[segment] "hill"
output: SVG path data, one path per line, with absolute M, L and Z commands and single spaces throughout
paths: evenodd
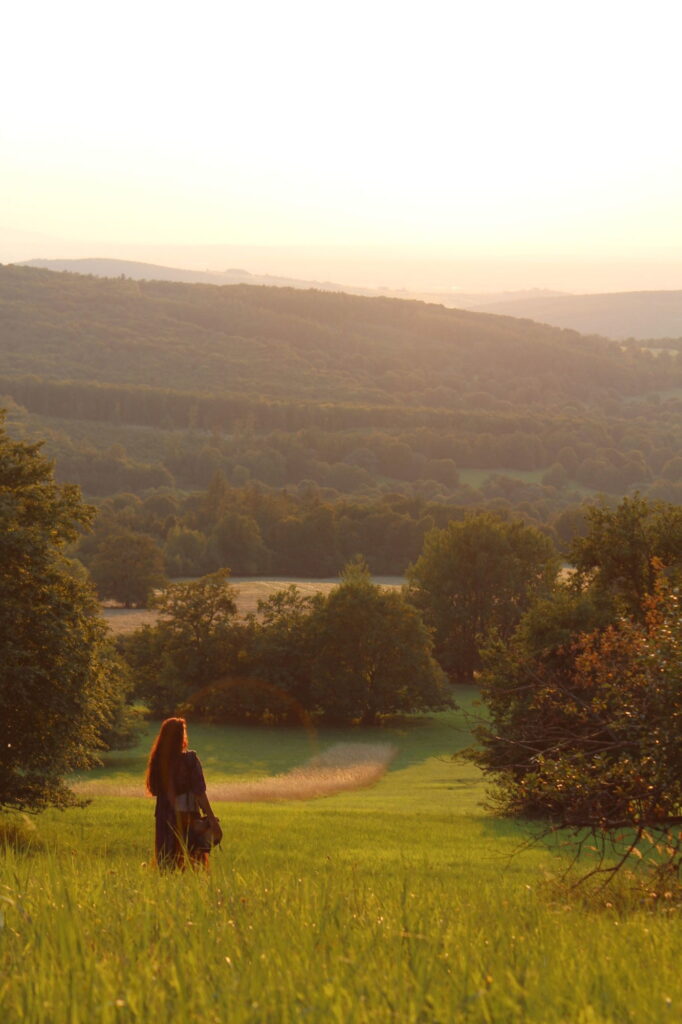
M 682 339 L 682 291 L 643 291 L 605 294 L 563 295 L 539 295 L 523 298 L 510 296 L 503 300 L 473 302 L 470 307 L 478 311 L 529 319 L 589 334 L 596 334 L 616 339 Z
M 415 301 L 248 285 L 223 286 L 90 277 L 11 266 L 0 268 L 0 307 L 4 323 L 0 345 L 4 373 L 179 389 L 215 395 L 233 393 L 312 401 L 363 402 L 444 408 L 456 405 L 474 390 L 511 398 L 521 382 L 527 392 L 526 402 L 545 404 L 559 400 L 595 401 L 613 394 L 640 394 L 665 379 L 659 366 L 604 340 L 587 340 L 572 332 L 506 317 L 451 309 Z
M 46 437 L 60 479 L 77 481 L 88 496 L 101 497 L 123 491 L 142 495 L 155 488 L 205 489 L 219 470 L 230 487 L 288 488 L 293 504 L 281 507 L 293 522 L 299 514 L 297 502 L 316 487 L 324 500 L 380 501 L 385 497 L 511 510 L 544 525 L 596 489 L 618 495 L 636 487 L 670 501 L 682 496 L 682 462 L 678 456 L 682 425 L 682 364 L 673 351 L 654 352 L 510 317 L 457 310 L 423 302 L 291 288 L 102 278 L 16 266 L 0 267 L 0 404 L 8 407 L 10 428 L 17 437 Z M 429 519 L 398 501 L 396 519 Z M 390 557 L 376 571 L 402 572 L 406 564 Z
M 22 262 L 17 265 L 41 269 L 111 278 L 126 277 L 136 280 L 155 280 L 222 285 L 243 283 L 247 284 L 322 290 L 369 296 L 384 296 L 405 299 L 415 299 L 456 308 L 470 309 L 499 302 L 540 298 L 561 293 L 543 289 L 494 293 L 466 293 L 457 291 L 435 292 L 423 292 L 406 289 L 377 288 L 343 285 L 330 281 L 306 280 L 267 274 L 255 274 L 243 269 L 229 269 L 221 272 L 204 270 L 195 270 L 121 259 L 85 258 L 81 259 L 34 259 Z
M 33 259 L 17 265 L 33 268 L 110 278 L 126 277 L 135 280 L 160 280 L 187 283 L 213 284 L 218 286 L 244 283 L 249 284 L 308 289 L 312 288 L 331 291 L 345 291 L 352 294 L 379 294 L 369 289 L 349 287 L 327 281 L 309 281 L 268 274 L 255 274 L 240 268 L 232 268 L 221 272 L 205 270 L 201 271 L 119 259 L 86 258 L 82 259 Z

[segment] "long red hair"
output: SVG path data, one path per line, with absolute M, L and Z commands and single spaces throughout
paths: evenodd
M 161 793 L 166 793 L 171 799 L 174 795 L 174 776 L 179 763 L 181 754 L 187 749 L 187 740 L 186 719 L 177 717 L 172 717 L 163 721 L 150 753 L 146 776 L 146 788 L 150 794 L 157 796 Z

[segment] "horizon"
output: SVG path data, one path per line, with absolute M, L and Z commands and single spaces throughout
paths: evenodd
M 37 27 L 35 9 L 14 7 L 7 15 L 8 52 L 0 74 L 11 101 L 0 126 L 0 192 L 6 199 L 0 218 L 0 262 L 36 259 L 115 258 L 219 272 L 234 266 L 259 274 L 338 282 L 342 286 L 418 291 L 488 292 L 540 289 L 584 293 L 682 288 L 682 145 L 674 128 L 677 118 L 675 6 L 665 0 L 653 0 L 644 17 L 608 0 L 597 7 L 580 0 L 567 13 L 533 0 L 513 6 L 490 0 L 467 9 L 428 0 L 413 18 L 381 0 L 369 6 L 353 0 L 342 11 L 299 0 L 286 7 L 230 8 L 211 0 L 195 12 L 180 12 L 152 0 L 142 7 L 122 0 L 115 17 L 80 0 L 68 0 L 60 8 L 42 7 Z
M 562 258 L 530 259 L 449 258 L 442 254 L 389 254 L 379 248 L 292 246 L 190 246 L 120 245 L 101 243 L 73 243 L 52 239 L 39 245 L 29 242 L 6 245 L 0 232 L 0 264 L 20 264 L 38 260 L 52 261 L 107 260 L 142 263 L 172 269 L 219 274 L 239 270 L 254 276 L 282 277 L 314 283 L 333 283 L 342 287 L 418 294 L 480 295 L 538 291 L 580 295 L 682 290 L 682 260 L 623 260 L 611 263 Z

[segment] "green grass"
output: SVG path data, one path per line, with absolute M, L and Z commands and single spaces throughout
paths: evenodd
M 0 881 L 0 1020 L 44 1024 L 150 1021 L 259 1022 L 560 1022 L 584 1024 L 679 1020 L 682 1005 L 682 936 L 677 915 L 633 906 L 626 911 L 563 900 L 545 883 L 543 869 L 558 870 L 560 854 L 538 848 L 517 852 L 525 834 L 519 825 L 489 817 L 479 806 L 485 790 L 476 770 L 449 755 L 468 741 L 461 715 L 452 712 L 385 730 L 400 751 L 389 773 L 375 788 L 305 803 L 223 805 L 218 808 L 225 830 L 224 847 L 213 854 L 210 874 L 162 876 L 149 867 L 153 809 L 150 801 L 101 797 L 83 810 L 44 813 L 36 822 L 36 845 L 22 852 L 4 851 Z M 211 779 L 284 772 L 333 742 L 377 738 L 376 732 L 233 729 L 194 725 L 189 733 Z M 111 755 L 98 775 L 102 781 L 139 779 L 149 739 L 136 750 Z

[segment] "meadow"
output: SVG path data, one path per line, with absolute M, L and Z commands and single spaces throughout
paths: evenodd
M 329 730 L 220 727 L 190 723 L 190 744 L 200 753 L 210 788 L 280 776 L 342 744 L 391 744 L 396 755 L 375 785 L 313 800 L 215 802 L 226 836 L 213 855 L 210 872 L 161 875 L 150 866 L 154 804 L 147 798 L 112 796 L 117 787 L 138 786 L 151 736 L 131 750 L 112 753 L 86 780 L 92 801 L 85 809 L 48 812 L 19 827 L 19 840 L 0 851 L 0 1019 L 5 1023 L 70 1024 L 153 1021 L 255 1022 L 527 1022 L 589 1024 L 679 1021 L 682 1009 L 682 935 L 678 913 L 610 895 L 590 900 L 572 896 L 548 880 L 566 866 L 566 850 L 523 846 L 528 833 L 521 824 L 492 817 L 481 805 L 486 789 L 476 768 L 451 756 L 471 740 L 462 711 L 398 721 L 380 730 Z M 475 691 L 463 691 L 461 704 L 471 704 Z

